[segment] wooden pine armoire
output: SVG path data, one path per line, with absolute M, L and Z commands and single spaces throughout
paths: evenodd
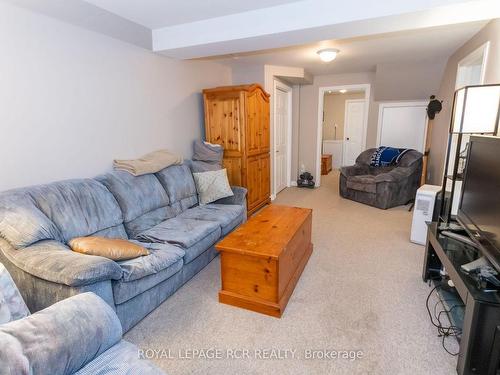
M 247 210 L 249 215 L 270 202 L 270 113 L 269 94 L 258 84 L 220 87 L 203 90 L 205 115 L 205 137 L 208 142 L 219 144 L 224 148 L 223 164 L 227 171 L 230 184 L 246 187 L 248 191 L 247 200 Z

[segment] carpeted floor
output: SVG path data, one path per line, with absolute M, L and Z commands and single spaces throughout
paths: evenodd
M 445 352 L 427 314 L 424 301 L 430 289 L 421 279 L 424 247 L 409 243 L 411 213 L 404 207 L 384 211 L 340 198 L 338 192 L 338 174 L 334 172 L 322 179 L 323 187 L 313 190 L 290 188 L 280 193 L 275 203 L 313 208 L 313 235 L 314 251 L 281 319 L 274 318 L 218 303 L 217 296 L 220 284 L 219 258 L 217 258 L 168 300 L 128 333 L 125 338 L 145 350 L 150 349 L 157 351 L 155 362 L 169 374 L 409 374 L 455 374 L 456 359 Z M 361 359 L 308 359 L 309 350 L 362 351 Z M 243 359 L 230 358 L 228 350 L 248 350 L 248 352 L 233 352 L 248 357 Z M 449 345 L 454 351 L 457 344 L 450 339 Z M 210 359 L 203 356 L 218 356 L 223 358 Z M 190 350 L 199 350 L 195 356 Z M 171 358 L 165 358 L 169 350 Z

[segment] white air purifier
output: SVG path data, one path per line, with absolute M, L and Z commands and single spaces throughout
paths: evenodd
M 410 240 L 415 243 L 425 245 L 427 236 L 427 223 L 432 221 L 433 213 L 437 194 L 442 190 L 441 186 L 431 185 L 422 185 L 417 191 L 413 213 L 413 218 L 412 223 Z

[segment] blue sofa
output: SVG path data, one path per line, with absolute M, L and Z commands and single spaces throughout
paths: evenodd
M 169 166 L 158 173 L 135 177 L 124 171 L 114 171 L 92 179 L 78 179 L 7 191 L 0 194 L 0 260 L 10 272 L 30 310 L 37 311 L 76 294 L 93 292 L 104 300 L 116 311 L 125 332 L 136 324 L 203 268 L 216 256 L 215 243 L 246 220 L 246 188 L 233 187 L 234 196 L 203 206 L 199 205 L 195 186 L 189 164 Z M 125 261 L 115 262 L 103 257 L 84 255 L 71 251 L 67 244 L 72 238 L 92 235 L 133 240 L 147 248 L 151 255 Z
M 59 302 L 32 315 L 4 324 L 0 324 L 0 374 L 31 374 L 88 375 L 103 374 L 114 375 L 131 374 L 160 375 L 165 373 L 152 363 L 142 358 L 139 349 L 134 345 L 122 339 L 122 327 L 114 311 L 103 300 L 92 293 L 83 293 Z

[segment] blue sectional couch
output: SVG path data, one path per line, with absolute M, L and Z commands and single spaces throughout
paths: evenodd
M 127 172 L 114 171 L 93 179 L 78 179 L 25 188 L 0 193 L 0 261 L 6 266 L 19 288 L 30 310 L 37 311 L 65 298 L 89 291 L 98 295 L 116 311 L 125 332 L 136 324 L 203 268 L 216 256 L 215 243 L 246 220 L 246 188 L 233 187 L 234 196 L 222 199 L 212 204 L 199 206 L 194 181 L 188 164 L 169 166 L 158 173 L 135 177 Z M 127 239 L 138 243 L 150 250 L 150 255 L 126 261 L 116 262 L 102 257 L 85 255 L 71 251 L 67 244 L 72 238 L 91 235 Z
M 122 327 L 115 313 L 103 300 L 92 293 L 83 293 L 64 300 L 34 314 L 5 324 L 0 324 L 0 374 L 93 375 L 97 374 L 118 375 L 128 374 L 161 375 L 166 374 L 152 363 L 141 358 L 138 347 L 122 339 Z

